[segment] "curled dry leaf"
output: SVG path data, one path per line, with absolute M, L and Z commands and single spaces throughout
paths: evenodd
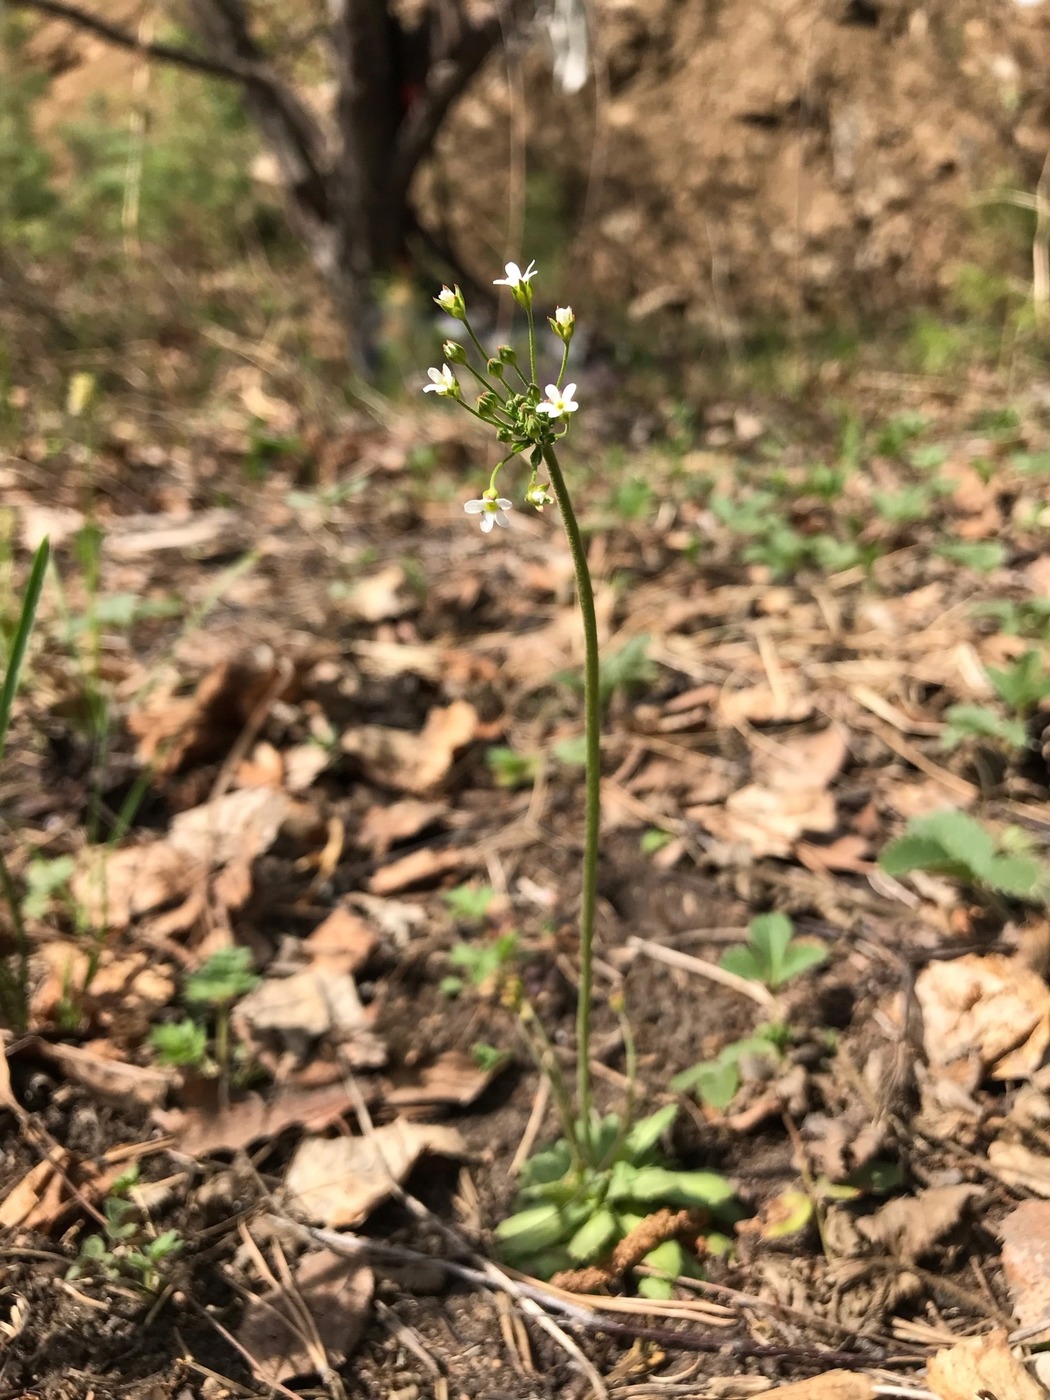
M 999 954 L 985 955 L 968 954 L 957 959 L 929 963 L 916 977 L 915 994 L 922 1012 L 925 1052 L 934 1072 L 974 1054 L 987 1074 L 996 1079 L 1026 1078 L 1037 1069 L 1050 1042 L 1050 990 L 1044 980 L 1015 959 Z
M 346 908 L 338 907 L 302 941 L 302 949 L 309 955 L 312 967 L 319 972 L 336 976 L 347 973 L 355 973 L 367 964 L 378 943 L 377 935 L 365 920 Z
M 456 700 L 446 707 L 436 707 L 430 711 L 422 731 L 418 733 L 372 725 L 361 726 L 343 735 L 342 744 L 344 751 L 358 758 L 370 780 L 411 793 L 425 794 L 434 789 L 446 778 L 456 754 L 470 743 L 477 735 L 479 723 L 476 709 L 466 700 Z
M 942 1400 L 972 1400 L 978 1396 L 990 1394 L 1001 1400 L 1045 1400 L 1045 1392 L 1012 1354 L 1005 1330 L 999 1329 L 985 1334 L 966 1338 L 952 1346 L 936 1352 L 927 1365 L 927 1385 Z
M 982 1187 L 970 1184 L 925 1189 L 912 1196 L 893 1199 L 869 1217 L 856 1220 L 856 1228 L 863 1237 L 879 1246 L 904 1263 L 915 1263 L 958 1224 L 971 1202 L 984 1198 L 986 1193 Z
M 427 1109 L 442 1106 L 466 1107 L 473 1103 L 490 1084 L 505 1062 L 483 1069 L 473 1057 L 459 1050 L 449 1050 L 423 1069 L 415 1069 L 399 1077 L 384 1095 L 386 1103 L 400 1110 Z
M 375 1280 L 368 1266 L 327 1250 L 315 1250 L 301 1257 L 293 1271 L 294 1294 L 280 1286 L 248 1298 L 237 1338 L 252 1360 L 256 1377 L 266 1385 L 275 1385 L 309 1373 L 341 1366 L 357 1346 L 369 1316 Z M 306 1331 L 301 1324 L 304 1307 L 313 1327 Z
M 482 859 L 477 848 L 431 849 L 425 848 L 414 852 L 381 868 L 368 881 L 368 891 L 375 895 L 387 895 L 413 887 L 431 884 L 445 875 L 475 869 Z
M 153 1117 L 158 1126 L 175 1139 L 175 1150 L 190 1158 L 198 1158 L 218 1152 L 235 1152 L 269 1139 L 294 1126 L 318 1133 L 338 1122 L 353 1105 L 352 1097 L 342 1081 L 314 1089 L 293 1088 L 268 1099 L 259 1094 L 250 1094 L 226 1108 L 215 1107 L 187 1110 L 154 1110 Z
M 1016 1207 L 999 1224 L 999 1235 L 1003 1241 L 1002 1266 L 1017 1321 L 1024 1329 L 1050 1318 L 1050 1200 L 1026 1200 Z M 1030 1341 L 1035 1342 L 1050 1340 L 1050 1327 Z
M 376 1068 L 386 1062 L 385 1047 L 371 1029 L 371 1019 L 361 1003 L 353 977 L 347 973 L 337 976 L 311 968 L 284 978 L 268 977 L 238 1002 L 234 1015 L 234 1024 L 241 1037 L 257 1045 L 261 1042 L 273 1045 L 279 1054 L 290 1056 L 298 1065 L 304 1063 L 319 1039 L 328 1037 L 345 1048 L 346 1055 L 354 1067 Z
M 376 858 L 383 858 L 396 842 L 412 839 L 447 813 L 447 807 L 441 803 L 425 802 L 415 799 L 406 799 L 386 805 L 374 805 L 363 814 L 357 833 L 357 842 L 371 851 Z
M 288 1211 L 301 1219 L 335 1229 L 360 1223 L 380 1201 L 389 1195 L 395 1183 L 403 1183 L 413 1166 L 424 1152 L 460 1159 L 466 1155 L 466 1146 L 457 1130 L 448 1126 L 410 1122 L 398 1119 L 363 1137 L 309 1138 L 300 1145 L 290 1163 L 283 1192 Z

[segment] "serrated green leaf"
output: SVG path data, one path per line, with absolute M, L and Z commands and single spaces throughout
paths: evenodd
M 571 1150 L 565 1139 L 559 1139 L 553 1146 L 535 1154 L 526 1161 L 521 1171 L 520 1180 L 522 1188 L 546 1184 L 561 1180 L 569 1171 L 572 1164 Z
M 1027 731 L 1023 723 L 1017 720 L 1003 717 L 984 707 L 972 705 L 953 705 L 946 711 L 945 718 L 947 723 L 941 737 L 942 746 L 950 751 L 967 738 L 988 738 L 1005 744 L 1012 748 L 1024 748 L 1027 743 Z

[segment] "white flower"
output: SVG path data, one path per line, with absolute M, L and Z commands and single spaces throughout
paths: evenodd
M 455 319 L 462 321 L 465 317 L 465 305 L 462 293 L 458 285 L 453 289 L 444 284 L 439 295 L 434 300 L 441 310 Z
M 532 260 L 524 272 L 513 262 L 508 263 L 505 268 L 506 276 L 502 279 L 494 279 L 494 285 L 506 286 L 513 289 L 519 289 L 527 285 L 536 274 L 535 260 Z
M 548 384 L 545 389 L 546 399 L 537 405 L 537 412 L 545 414 L 554 419 L 564 417 L 578 410 L 578 405 L 573 398 L 576 388 L 576 383 L 569 383 L 561 390 L 554 384 Z
M 542 512 L 545 505 L 554 504 L 554 497 L 550 494 L 547 484 L 536 482 L 529 486 L 524 494 L 526 503 L 533 506 L 538 510 Z
M 571 307 L 558 307 L 552 319 L 558 330 L 565 331 L 570 330 L 574 325 L 575 321 L 575 317 Z
M 465 512 L 472 515 L 482 515 L 480 523 L 483 533 L 489 533 L 496 524 L 503 527 L 509 526 L 506 511 L 512 509 L 512 502 L 508 499 L 486 494 L 481 498 L 467 501 L 464 505 Z
M 432 367 L 427 370 L 428 377 L 432 382 L 424 386 L 423 392 L 434 392 L 443 396 L 458 396 L 459 390 L 459 385 L 454 373 L 448 364 L 444 363 L 440 371 Z

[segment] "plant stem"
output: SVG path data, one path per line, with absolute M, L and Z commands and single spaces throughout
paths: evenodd
M 584 695 L 586 746 L 586 785 L 585 832 L 580 919 L 580 980 L 577 1014 L 577 1099 L 585 1150 L 591 1150 L 592 1090 L 590 1063 L 591 1022 L 593 993 L 593 947 L 600 823 L 600 732 L 601 728 L 599 646 L 594 594 L 584 543 L 564 478 L 552 445 L 542 450 L 572 555 L 585 642 Z

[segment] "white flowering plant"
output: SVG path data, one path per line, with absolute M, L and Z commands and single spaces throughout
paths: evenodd
M 645 1118 L 635 1118 L 633 1038 L 622 1005 L 618 1005 L 632 1087 L 623 1113 L 600 1116 L 595 1112 L 590 1056 L 593 997 L 594 929 L 600 825 L 601 677 L 594 593 L 584 543 L 557 452 L 579 407 L 576 382 L 565 382 L 576 321 L 571 306 L 557 307 L 547 323 L 561 350 L 557 376 L 540 390 L 533 281 L 538 271 L 533 261 L 524 270 L 511 261 L 493 285 L 506 287 L 527 318 L 528 373 L 509 344 L 489 354 L 471 325 L 461 288 L 444 286 L 434 300 L 444 313 L 462 325 L 470 348 L 452 339 L 444 342 L 442 367 L 429 369 L 424 391 L 452 401 L 491 428 L 503 451 L 480 495 L 464 503 L 466 514 L 479 517 L 482 532 L 508 526 L 513 503 L 498 483 L 509 463 L 524 458 L 529 466 L 522 501 L 538 511 L 556 504 L 572 555 L 584 637 L 585 801 L 577 1017 L 575 1100 L 564 1080 L 554 1048 L 528 1002 L 519 1001 L 520 1023 L 538 1064 L 550 1085 L 564 1135 L 553 1146 L 534 1155 L 523 1167 L 517 1212 L 496 1227 L 496 1240 L 507 1262 L 543 1278 L 606 1260 L 619 1242 L 642 1231 L 655 1208 L 671 1207 L 696 1214 L 679 1228 L 695 1235 L 710 1212 L 730 1209 L 733 1192 L 723 1177 L 707 1172 L 670 1170 L 661 1158 L 660 1141 L 678 1113 L 674 1103 Z M 692 1271 L 693 1261 L 678 1238 L 662 1238 L 639 1259 L 661 1275 L 643 1277 L 638 1288 L 652 1297 L 669 1296 L 674 1276 Z M 460 375 L 471 377 L 478 393 L 473 404 L 467 401 Z

